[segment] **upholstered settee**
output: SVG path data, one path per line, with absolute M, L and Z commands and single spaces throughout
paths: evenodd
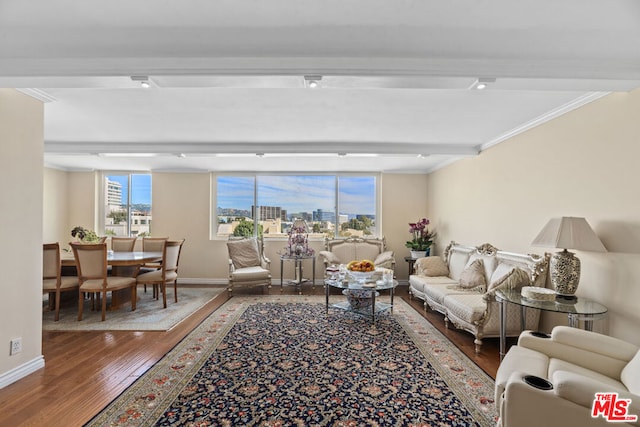
M 556 326 L 549 335 L 526 331 L 519 336 L 517 345 L 511 347 L 502 361 L 497 372 L 495 386 L 496 403 L 500 414 L 499 427 L 527 427 L 531 426 L 560 427 L 583 427 L 613 425 L 640 425 L 640 347 L 610 336 L 565 326 Z M 594 406 L 595 398 L 599 402 Z
M 343 239 L 329 239 L 325 240 L 325 250 L 318 253 L 325 267 L 332 264 L 345 264 L 353 260 L 362 260 L 367 259 L 373 261 L 376 267 L 379 267 L 394 270 L 395 266 L 394 251 L 386 251 L 386 241 L 384 237 L 380 238 L 371 238 L 350 237 Z
M 443 314 L 446 328 L 451 323 L 456 327 L 474 334 L 475 352 L 480 352 L 483 337 L 495 337 L 500 335 L 499 303 L 495 299 L 495 291 L 501 288 L 520 288 L 524 286 L 546 287 L 548 256 L 527 255 L 501 251 L 488 243 L 475 247 L 452 242 L 445 250 L 444 258 L 436 256 L 420 258 L 414 263 L 415 273 L 409 277 L 409 296 L 423 300 L 425 309 L 430 308 Z M 506 328 L 507 336 L 518 336 L 522 329 L 520 308 L 513 304 L 506 304 L 508 322 Z M 539 310 L 525 310 L 525 329 L 537 329 L 539 318 Z

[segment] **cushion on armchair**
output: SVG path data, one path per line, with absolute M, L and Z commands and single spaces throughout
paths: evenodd
M 244 239 L 240 240 L 227 241 L 227 245 L 229 253 L 229 258 L 233 260 L 234 267 L 239 269 L 242 268 L 256 266 L 261 266 L 261 261 L 257 241 L 254 239 Z

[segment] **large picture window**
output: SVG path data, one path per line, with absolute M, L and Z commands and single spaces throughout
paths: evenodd
M 284 236 L 296 221 L 305 221 L 310 232 L 319 236 L 338 237 L 377 235 L 377 180 L 375 175 L 268 175 L 221 175 L 216 178 L 216 237 L 261 235 L 266 238 Z
M 104 173 L 104 225 L 105 235 L 118 236 L 148 236 L 151 232 L 152 215 L 151 202 L 151 175 L 131 173 L 108 174 Z

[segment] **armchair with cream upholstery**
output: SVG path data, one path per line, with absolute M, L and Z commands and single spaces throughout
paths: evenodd
M 640 347 L 619 339 L 597 333 L 564 326 L 556 326 L 550 335 L 526 331 L 519 336 L 518 343 L 510 348 L 498 369 L 495 386 L 496 407 L 500 410 L 499 427 L 527 427 L 531 426 L 562 427 L 604 426 L 612 424 L 603 415 L 603 406 L 599 409 L 596 417 L 591 417 L 595 394 L 613 392 L 618 394 L 618 400 L 630 399 L 626 414 L 640 416 Z M 614 425 L 640 425 L 637 421 L 615 422 Z
M 271 283 L 270 260 L 264 256 L 262 242 L 254 238 L 245 238 L 241 239 L 231 239 L 227 242 L 227 246 L 229 254 L 229 285 L 228 290 L 230 294 L 234 287 L 241 287 L 262 286 L 267 285 L 270 289 Z
M 374 266 L 394 270 L 395 266 L 395 262 L 394 251 L 386 251 L 386 242 L 385 238 L 371 238 L 350 237 L 343 239 L 333 239 L 325 241 L 325 250 L 318 253 L 324 264 L 325 268 L 331 264 L 346 264 L 353 260 L 359 260 L 368 259 L 374 262 Z

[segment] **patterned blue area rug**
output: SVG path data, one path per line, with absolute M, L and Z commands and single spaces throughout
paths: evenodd
M 268 297 L 234 297 L 197 328 L 161 361 L 92 421 L 89 425 L 308 426 L 495 426 L 496 414 L 493 398 L 493 381 L 406 303 L 397 298 L 394 314 L 382 314 L 373 327 L 369 318 L 335 309 L 326 314 L 324 305 L 319 297 L 272 296 Z

